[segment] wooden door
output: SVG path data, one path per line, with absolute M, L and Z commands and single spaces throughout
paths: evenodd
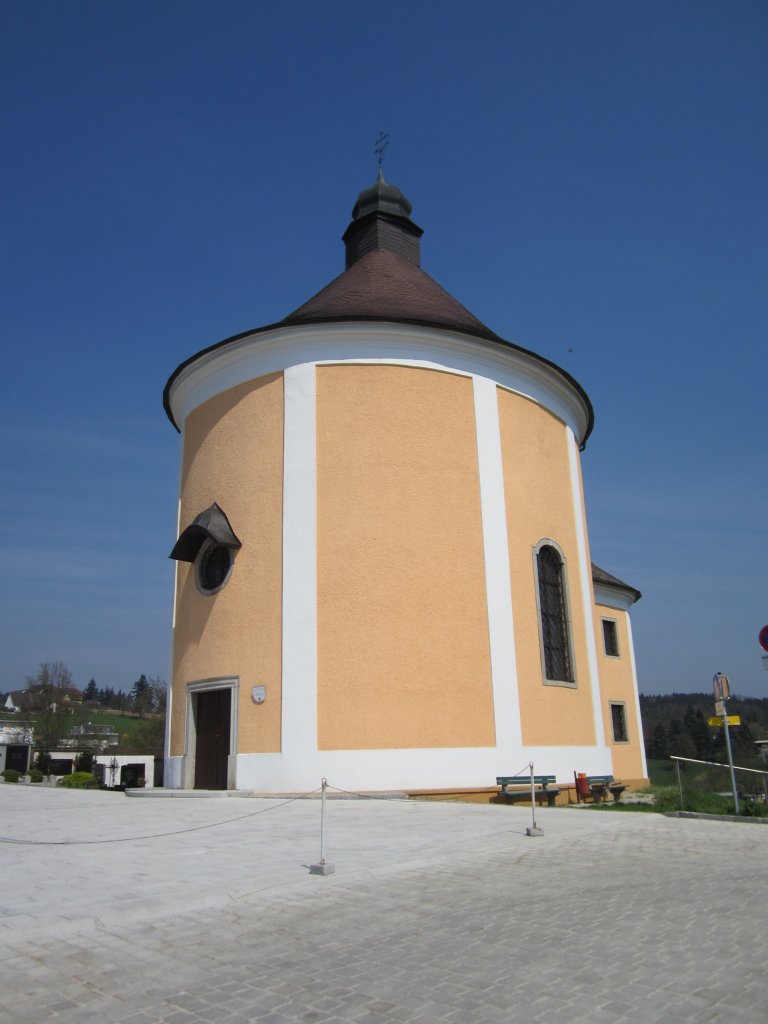
M 225 688 L 207 691 L 202 691 L 194 695 L 195 703 L 194 707 L 196 736 L 194 789 L 227 790 L 228 758 L 230 750 L 230 731 L 231 689 Z

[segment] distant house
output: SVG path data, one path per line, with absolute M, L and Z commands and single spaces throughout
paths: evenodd
M 29 721 L 14 718 L 0 719 L 0 771 L 7 769 L 13 769 L 25 773 L 29 768 L 31 761 L 33 741 L 33 724 Z
M 61 745 L 67 749 L 74 748 L 100 753 L 111 747 L 116 747 L 119 743 L 119 734 L 111 725 L 88 723 L 72 726 L 68 737 L 61 741 Z
M 33 688 L 10 691 L 9 697 L 13 702 L 16 708 L 21 710 L 34 708 L 38 699 L 37 693 Z M 82 691 L 75 687 L 61 687 L 56 689 L 64 704 L 81 705 L 83 701 L 83 695 Z

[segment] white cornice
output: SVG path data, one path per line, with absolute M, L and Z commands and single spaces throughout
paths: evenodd
M 628 612 L 635 600 L 633 596 L 629 591 L 625 591 L 614 586 L 609 586 L 594 582 L 594 595 L 596 604 Z
M 578 389 L 554 368 L 535 356 L 513 347 L 438 328 L 385 323 L 349 322 L 345 323 L 294 325 L 249 334 L 203 353 L 181 369 L 170 385 L 168 399 L 174 420 L 180 427 L 188 414 L 205 401 L 240 383 L 302 364 L 353 363 L 378 363 L 414 366 L 489 378 L 501 386 L 528 398 L 552 412 L 567 424 L 581 444 L 589 428 L 590 410 Z

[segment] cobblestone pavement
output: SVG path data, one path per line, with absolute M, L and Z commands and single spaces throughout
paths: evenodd
M 129 799 L 115 794 L 53 790 L 0 784 L 0 835 L 31 840 L 91 840 L 179 832 L 165 837 L 86 845 L 1 845 L 0 1020 L 22 1024 L 55 1021 L 145 1024 L 352 1022 L 356 1024 L 478 1024 L 524 1020 L 546 1024 L 675 1022 L 764 1024 L 768 1017 L 768 973 L 765 968 L 768 826 L 557 808 L 536 812 L 544 836 L 528 838 L 529 808 L 395 801 L 332 801 L 328 803 L 326 851 L 337 872 L 324 878 L 306 869 L 319 855 L 319 802 Z

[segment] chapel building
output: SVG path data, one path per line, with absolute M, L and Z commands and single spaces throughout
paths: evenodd
M 282 321 L 215 343 L 178 366 L 165 386 L 165 409 L 182 438 L 172 658 L 165 774 L 165 786 L 279 793 L 313 791 L 324 776 L 338 788 L 361 791 L 465 791 L 494 787 L 496 776 L 514 774 L 533 760 L 536 771 L 573 784 L 574 771 L 640 783 L 647 780 L 629 612 L 639 592 L 591 563 L 579 458 L 593 426 L 593 407 L 581 386 L 561 367 L 496 335 L 420 268 L 420 237 L 409 200 L 380 174 L 358 198 L 345 234 L 346 270 Z

